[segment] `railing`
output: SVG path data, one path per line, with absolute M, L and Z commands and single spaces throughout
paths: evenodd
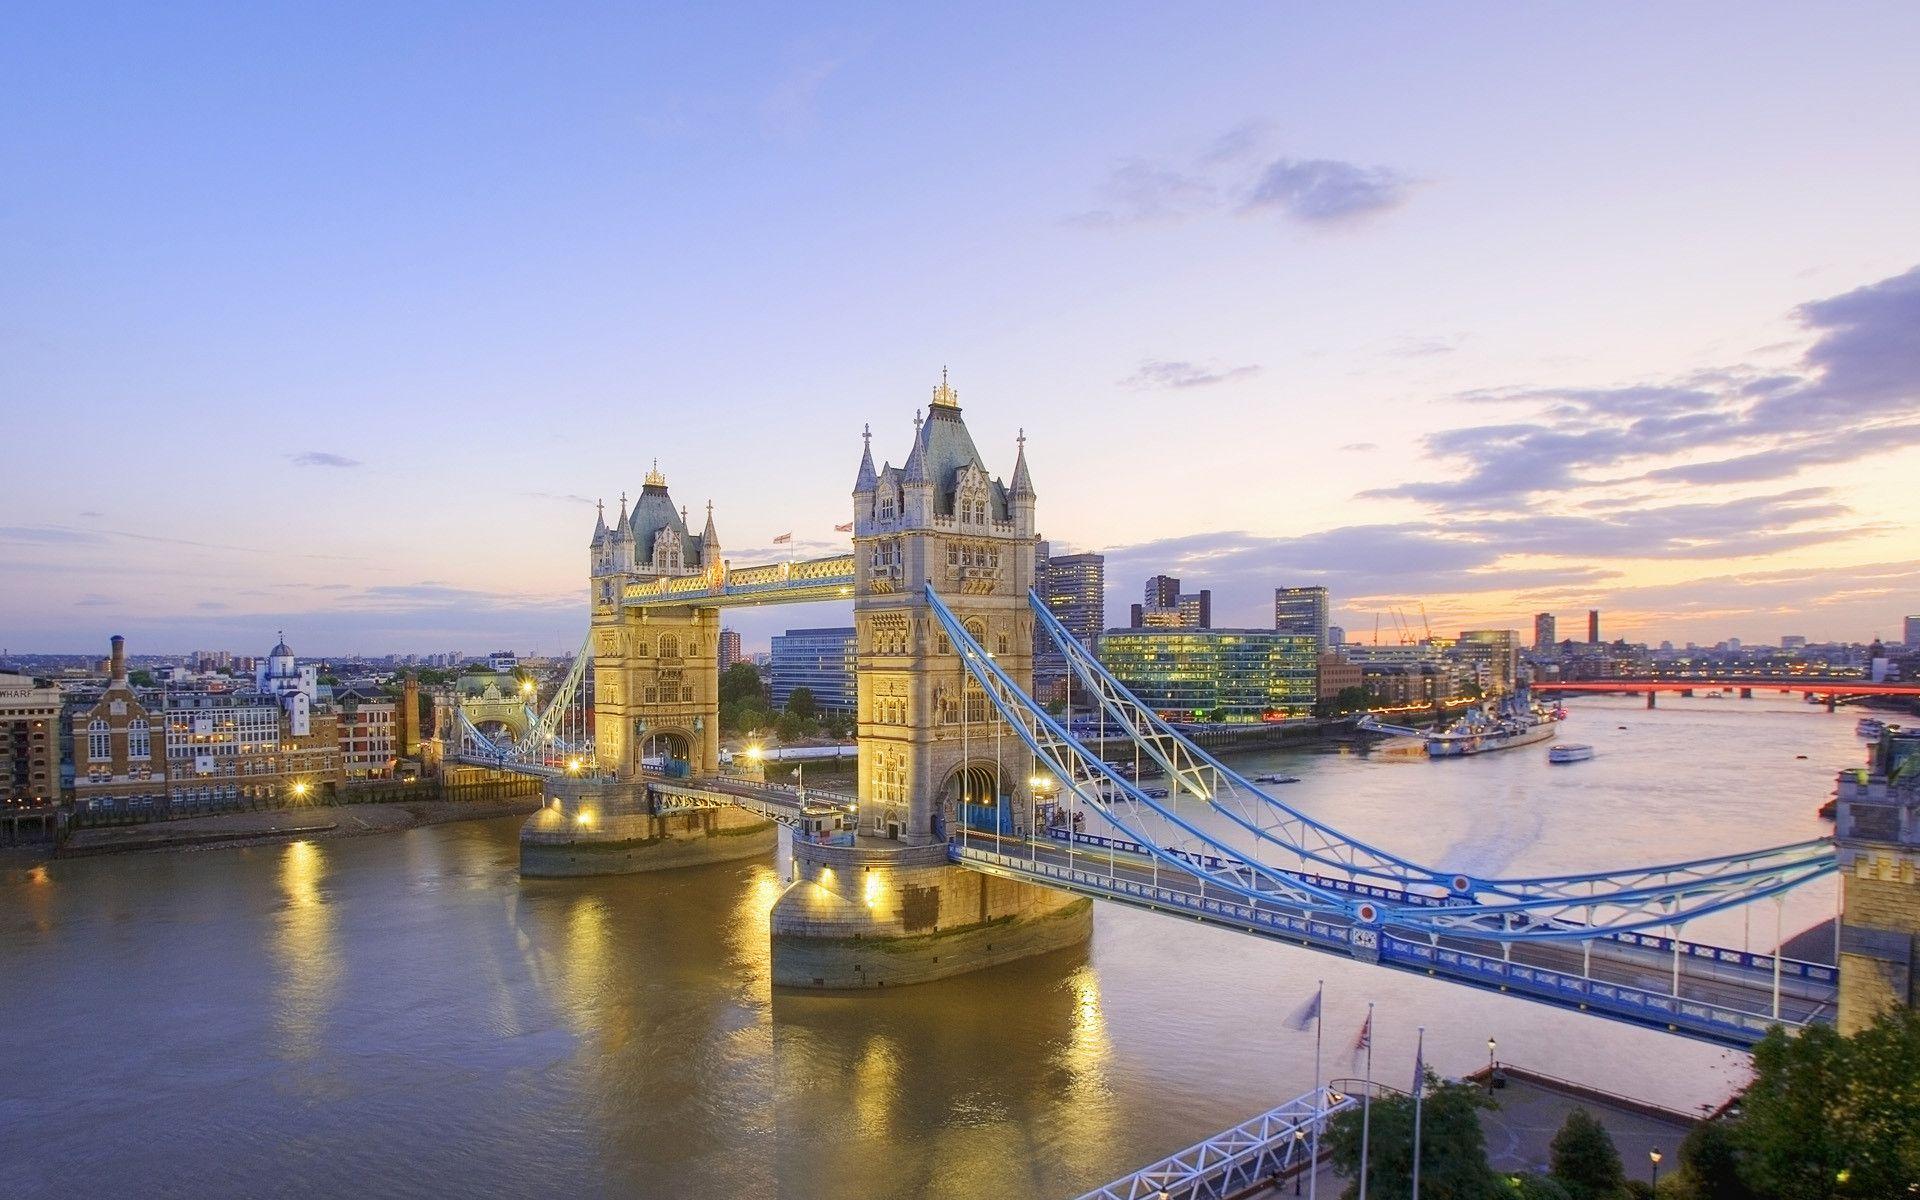
M 1774 955 L 1680 940 L 1680 956 L 1684 961 L 1734 967 L 1769 976 L 1774 969 Z M 1377 884 L 1369 884 L 1308 872 L 1289 872 L 1303 879 L 1333 890 L 1412 905 L 1441 907 L 1458 902 Z M 1834 966 L 1781 956 L 1780 971 L 1784 977 L 1836 986 L 1839 974 Z M 1594 940 L 1655 950 L 1666 956 L 1673 953 L 1675 938 L 1632 931 L 1596 933 Z M 1140 843 L 1074 831 L 1070 836 L 1073 843 L 1144 857 L 1149 853 Z M 1233 860 L 1212 856 L 1198 856 L 1175 850 L 1167 852 L 1180 859 L 1197 859 L 1212 869 L 1235 865 Z M 1058 841 L 1069 840 L 1068 830 L 1049 828 L 1046 835 Z
M 1751 1046 L 1781 1019 L 1623 984 L 1600 981 L 1578 975 L 1402 937 L 1389 932 L 1354 926 L 1140 880 L 1095 866 L 1085 868 L 949 842 L 949 856 L 953 861 L 1013 877 L 1027 878 L 1141 906 L 1181 911 L 1259 934 L 1344 953 L 1355 953 L 1363 936 L 1376 939 L 1379 963 L 1525 995 L 1532 998 L 1741 1047 Z
M 1273 1182 L 1309 1167 L 1311 1157 L 1321 1150 L 1319 1134 L 1329 1117 L 1359 1107 L 1360 1101 L 1351 1091 L 1334 1100 L 1332 1087 L 1311 1091 L 1129 1175 L 1083 1195 L 1079 1200 L 1198 1200 L 1240 1194 L 1264 1182 Z

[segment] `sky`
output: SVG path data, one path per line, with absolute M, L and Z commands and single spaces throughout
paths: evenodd
M 1599 606 L 1608 637 L 1704 641 L 1891 637 L 1920 604 L 1920 72 L 1920 7 L 1909 5 L 774 5 L 463 5 L 17 5 L 0 46 L 0 403 L 9 454 L 0 475 L 0 652 L 96 651 L 117 631 L 136 653 L 266 649 L 281 629 L 302 654 L 571 649 L 583 637 L 593 501 L 635 492 L 654 459 L 697 525 L 707 501 L 735 565 L 836 549 L 867 423 L 877 458 L 904 461 L 915 415 L 946 366 L 990 470 L 1007 475 L 1024 429 L 1043 531 L 1056 547 L 1107 553 L 1111 621 L 1159 571 L 1215 592 L 1216 624 L 1270 625 L 1273 586 L 1325 583 L 1350 635 L 1426 615 L 1436 632 L 1530 625 L 1546 609 L 1573 631 Z M 784 627 L 847 623 L 845 608 L 803 606 L 738 614 L 749 647 Z

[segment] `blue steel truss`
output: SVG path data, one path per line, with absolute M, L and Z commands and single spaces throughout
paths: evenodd
M 1455 935 L 1499 943 L 1574 941 L 1667 927 L 1788 890 L 1834 870 L 1832 850 L 1820 843 L 1650 868 L 1523 880 L 1482 880 L 1429 868 L 1356 841 L 1259 791 L 1165 725 L 1087 655 L 1034 598 L 1043 627 L 1061 643 L 1084 687 L 1093 687 L 1104 712 L 1117 716 L 1127 738 L 1166 769 L 1174 785 L 1163 798 L 1143 789 L 1087 747 L 1020 687 L 972 637 L 929 584 L 925 596 L 966 670 L 1005 723 L 1074 797 L 1144 848 L 1154 865 L 1200 881 L 1203 902 L 1211 885 L 1216 897 L 1238 897 L 1258 908 L 1289 905 L 1372 933 L 1389 928 L 1431 939 Z M 1184 795 L 1252 837 L 1249 845 L 1236 845 L 1179 810 Z M 1354 886 L 1368 881 L 1382 885 L 1373 896 Z M 1328 868 L 1346 873 L 1344 882 L 1322 876 Z

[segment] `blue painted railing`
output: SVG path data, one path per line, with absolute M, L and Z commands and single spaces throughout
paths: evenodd
M 1651 1025 L 1745 1048 L 1758 1041 L 1776 1021 L 1770 1017 L 1657 992 L 1412 940 L 1382 931 L 1377 936 L 1380 963 L 1501 990 L 1642 1025 Z M 953 861 L 997 870 L 1008 875 L 1037 879 L 1145 906 L 1192 913 L 1253 932 L 1351 954 L 1353 933 L 1374 932 L 1333 922 L 1127 878 L 952 842 L 948 854 Z M 1087 843 L 1105 848 L 1107 839 Z M 1115 842 L 1116 851 L 1132 843 Z

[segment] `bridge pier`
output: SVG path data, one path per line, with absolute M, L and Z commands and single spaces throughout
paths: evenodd
M 1750 687 L 1742 687 L 1739 691 L 1739 698 L 1745 700 L 1749 700 L 1753 698 L 1753 689 Z
M 926 982 L 1084 943 L 1092 933 L 1092 900 L 1042 886 L 983 874 L 950 863 L 944 844 L 904 846 L 883 839 L 863 838 L 850 847 L 795 841 L 793 882 L 776 902 L 772 915 L 772 976 L 776 986 L 821 989 L 868 989 Z
M 555 778 L 544 784 L 542 809 L 527 819 L 520 834 L 520 874 L 531 879 L 634 873 L 772 855 L 778 839 L 776 822 L 734 806 L 665 813 L 653 812 L 645 780 Z
M 1650 689 L 1646 694 L 1646 708 L 1651 710 L 1657 707 L 1656 701 L 1657 693 Z
M 1837 783 L 1835 844 L 1838 854 L 1841 903 L 1837 1024 L 1841 1034 L 1853 1033 L 1872 1023 L 1882 1012 L 1895 1007 L 1920 1007 L 1920 974 L 1915 968 L 1920 952 L 1920 782 L 1898 776 L 1897 739 L 1885 738 L 1872 750 L 1867 771 L 1842 770 Z

